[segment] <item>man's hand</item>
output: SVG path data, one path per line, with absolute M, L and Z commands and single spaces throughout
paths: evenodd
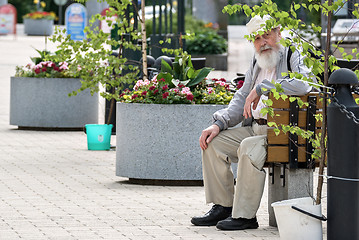
M 220 131 L 219 126 L 218 126 L 214 124 L 209 127 L 203 130 L 201 135 L 199 139 L 201 149 L 203 150 L 207 149 L 208 145 L 212 140 L 212 139 L 218 135 Z
M 260 98 L 257 93 L 255 88 L 253 89 L 252 89 L 250 93 L 247 97 L 244 106 L 243 116 L 247 119 L 248 117 L 252 117 L 251 110 L 251 106 L 253 102 L 253 109 L 256 109 L 257 106 L 260 99 Z

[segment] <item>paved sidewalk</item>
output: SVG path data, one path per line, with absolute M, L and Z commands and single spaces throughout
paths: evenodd
M 0 239 L 136 239 L 140 240 L 153 239 L 173 240 L 180 239 L 192 240 L 197 239 L 240 239 L 244 240 L 257 239 L 279 239 L 278 229 L 268 226 L 267 197 L 266 189 L 258 214 L 260 228 L 256 230 L 226 232 L 217 230 L 213 227 L 195 227 L 190 224 L 190 217 L 206 212 L 211 207 L 205 205 L 203 187 L 146 186 L 129 184 L 126 178 L 115 177 L 115 151 L 87 151 L 86 135 L 82 132 L 24 131 L 9 125 L 10 76 L 14 74 L 16 65 L 24 65 L 30 61 L 29 57 L 37 54 L 33 48 L 44 49 L 44 37 L 28 37 L 19 33 L 16 39 L 12 36 L 0 36 L 0 179 Z M 232 62 L 239 57 L 241 51 L 253 51 L 242 40 L 230 41 L 230 67 L 228 72 L 214 72 L 213 76 L 232 78 L 237 71 L 245 71 L 246 65 L 240 62 Z M 115 136 L 112 136 L 112 145 L 115 145 Z M 49 42 L 48 49 L 54 49 Z

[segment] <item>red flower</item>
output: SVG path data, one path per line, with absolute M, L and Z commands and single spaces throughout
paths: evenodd
M 143 96 L 146 96 L 147 92 L 148 91 L 144 91 L 140 94 Z
M 153 94 L 157 94 L 159 90 L 157 88 L 153 93 Z
M 165 82 L 165 80 L 166 79 L 163 78 L 159 79 L 159 81 Z
M 226 79 L 222 78 L 220 78 L 219 81 L 226 82 Z
M 194 97 L 192 94 L 188 94 L 186 97 L 186 99 L 192 101 Z
M 40 68 L 36 68 L 35 71 L 36 74 L 39 74 L 41 72 Z
M 168 89 L 168 85 L 163 86 L 162 88 L 164 91 Z
M 155 86 L 150 86 L 149 89 L 151 91 L 155 89 Z
M 41 70 L 42 72 L 46 72 L 47 68 L 45 67 L 44 66 Z
M 165 99 L 168 97 L 169 93 L 167 92 L 166 92 L 162 94 L 162 98 Z
M 237 85 L 237 89 L 239 89 L 243 86 L 244 82 L 245 81 L 242 80 L 238 81 Z
M 55 71 L 60 71 L 59 67 L 55 66 L 53 67 Z
M 138 95 L 134 94 L 132 97 L 132 99 L 134 99 L 138 97 Z
M 186 86 L 182 84 L 179 84 L 178 87 L 180 88 L 184 88 Z

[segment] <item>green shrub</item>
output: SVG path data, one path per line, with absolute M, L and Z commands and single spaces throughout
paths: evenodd
M 223 37 L 219 35 L 214 31 L 209 30 L 205 30 L 195 34 L 194 38 L 192 39 L 187 40 L 186 45 L 186 49 L 189 54 L 203 55 L 204 54 L 221 54 L 226 52 L 227 50 L 227 42 Z
M 199 32 L 209 28 L 204 26 L 207 23 L 203 22 L 205 21 L 199 20 L 190 15 L 185 15 L 185 31 L 189 31 L 191 33 Z M 149 37 L 152 33 L 153 24 L 152 19 L 146 19 L 145 23 L 146 25 L 146 33 Z M 177 13 L 173 14 L 172 23 L 172 32 L 176 34 L 177 32 Z M 159 20 L 160 19 L 156 18 L 156 31 L 158 34 L 159 30 Z M 162 29 L 164 33 L 165 24 L 164 26 L 164 21 L 162 21 Z M 167 31 L 169 32 L 170 31 L 169 24 L 169 19 L 168 22 L 168 27 Z

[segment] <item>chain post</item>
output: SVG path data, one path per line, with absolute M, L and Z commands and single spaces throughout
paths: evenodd
M 359 83 L 355 73 L 348 69 L 340 69 L 333 72 L 329 79 L 329 84 L 333 85 L 335 89 L 335 96 L 328 95 L 332 101 L 329 105 L 327 114 L 328 120 L 328 175 L 338 177 L 328 179 L 327 196 L 328 196 L 327 207 L 328 222 L 327 229 L 327 236 L 328 240 L 347 239 L 359 239 L 359 213 L 358 209 L 359 195 L 359 190 L 358 183 L 344 180 L 340 180 L 337 178 L 348 179 L 359 179 L 359 152 L 358 148 L 359 142 L 359 122 L 357 116 L 359 116 L 359 107 L 355 102 L 352 93 L 351 85 L 356 85 Z

